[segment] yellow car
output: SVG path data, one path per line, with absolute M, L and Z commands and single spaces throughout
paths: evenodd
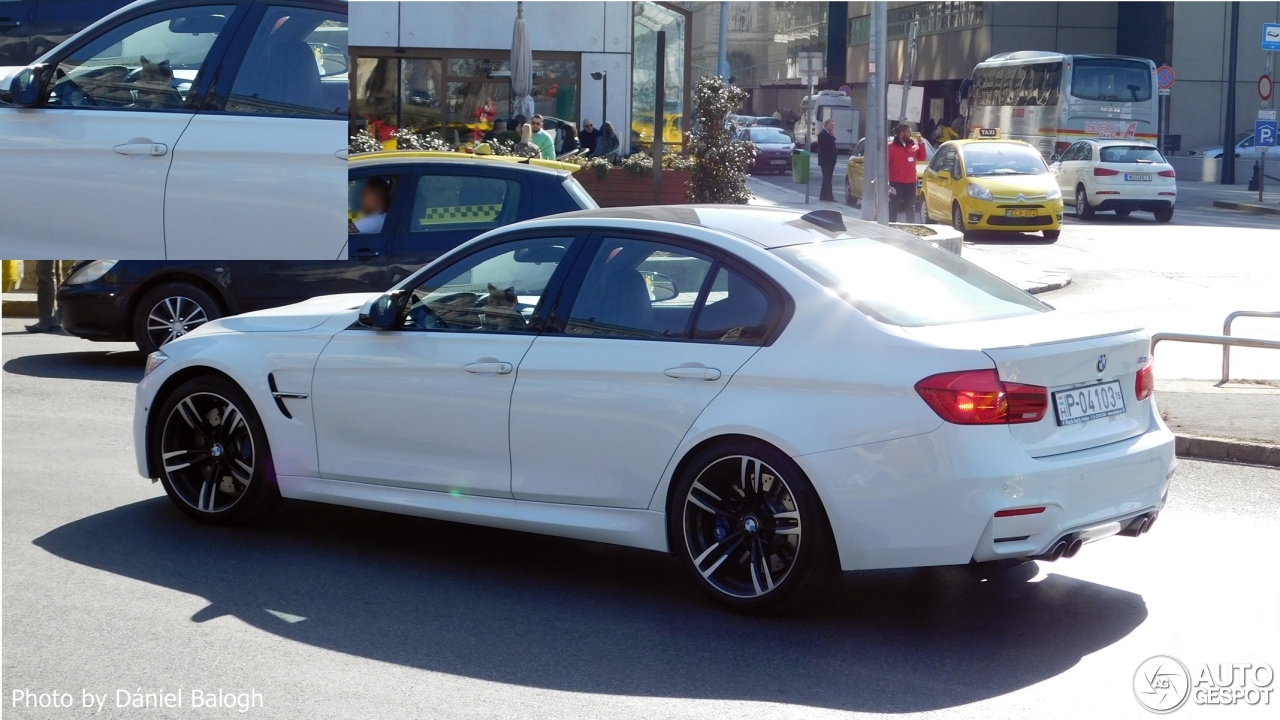
M 856 144 L 847 163 L 846 174 L 846 204 L 853 206 L 860 204 L 863 193 L 863 187 L 865 179 L 864 157 L 865 137 Z M 916 142 L 924 144 L 926 149 L 926 160 L 917 163 L 917 188 L 916 215 L 919 216 L 923 197 L 921 185 L 921 179 L 926 168 L 936 152 L 933 146 L 918 134 L 913 134 L 913 138 Z
M 949 141 L 941 145 L 923 174 L 926 217 L 933 221 L 951 225 L 963 232 L 982 230 L 1031 232 L 1039 230 L 1047 240 L 1059 238 L 1063 212 L 1062 195 L 1055 178 L 1036 149 L 1023 141 L 996 139 L 966 139 Z

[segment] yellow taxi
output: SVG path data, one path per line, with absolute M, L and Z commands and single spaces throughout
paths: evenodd
M 846 204 L 853 206 L 861 202 L 865 177 L 865 137 L 858 142 L 847 161 L 846 176 Z M 918 216 L 923 198 L 922 189 L 922 179 L 925 170 L 936 152 L 932 144 L 922 138 L 918 133 L 914 133 L 912 137 L 918 143 L 923 143 L 926 149 L 926 159 L 917 163 L 917 186 L 916 215 Z
M 1029 232 L 1041 231 L 1046 240 L 1059 238 L 1063 212 L 1063 199 L 1057 183 L 1038 151 L 1031 145 L 1022 141 L 1002 139 L 980 128 L 981 136 L 973 139 L 953 140 L 942 144 L 924 171 L 922 181 L 926 217 L 935 222 L 949 223 L 962 232 L 981 230 Z

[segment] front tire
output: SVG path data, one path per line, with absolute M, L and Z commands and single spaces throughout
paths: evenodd
M 955 203 L 952 210 L 952 220 L 953 228 L 959 231 L 967 237 L 967 232 L 964 218 L 963 211 L 959 204 Z
M 1083 185 L 1079 185 L 1076 190 L 1075 201 L 1075 214 L 1078 219 L 1084 220 L 1091 219 L 1094 215 L 1094 208 L 1088 203 L 1087 193 Z
M 165 344 L 186 334 L 209 321 L 220 318 L 222 314 L 219 304 L 208 292 L 194 285 L 180 282 L 171 282 L 159 285 L 146 292 L 136 305 L 132 322 L 132 331 L 135 344 L 144 354 L 154 352 Z
M 791 459 L 768 444 L 741 438 L 701 450 L 687 462 L 676 482 L 668 515 L 671 546 L 702 591 L 722 605 L 738 612 L 769 613 L 802 605 L 821 593 L 839 574 L 838 558 L 824 509 L 808 479 Z
M 220 376 L 201 376 L 183 383 L 169 396 L 152 417 L 149 446 L 152 454 L 151 466 L 158 475 L 171 501 L 185 514 L 200 522 L 219 525 L 236 525 L 250 521 L 272 510 L 280 500 L 271 454 L 263 425 L 250 400 L 234 382 Z
M 1060 236 L 1061 230 L 1046 230 L 1042 231 L 1043 237 L 1047 240 L 1054 241 L 1058 240 Z

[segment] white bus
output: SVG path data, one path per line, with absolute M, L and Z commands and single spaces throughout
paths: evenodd
M 1155 64 L 1149 59 L 1109 55 L 1069 55 L 1051 52 L 1023 51 L 999 54 L 975 66 L 969 93 L 968 128 L 997 127 L 1003 137 L 1023 140 L 1033 145 L 1047 158 L 1063 152 L 1069 145 L 1082 138 L 1135 139 L 1157 142 L 1158 98 Z

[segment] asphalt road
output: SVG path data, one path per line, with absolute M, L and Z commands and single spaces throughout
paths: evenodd
M 254 528 L 222 529 L 194 525 L 170 505 L 160 488 L 135 474 L 129 423 L 142 356 L 125 344 L 95 345 L 64 336 L 27 336 L 16 319 L 3 324 L 3 717 L 460 718 L 846 717 L 874 713 L 928 717 L 1145 717 L 1130 689 L 1136 667 L 1153 654 L 1172 653 L 1193 669 L 1204 663 L 1263 662 L 1280 667 L 1280 589 L 1273 550 L 1280 542 L 1280 470 L 1183 461 L 1165 513 L 1147 537 L 1109 539 L 1068 560 L 1023 566 L 983 581 L 956 567 L 847 575 L 823 604 L 788 618 L 759 619 L 726 614 L 706 604 L 667 555 L 293 501 Z M 118 694 L 182 688 L 183 709 L 117 709 Z M 191 709 L 189 693 L 194 689 L 246 694 L 250 711 Z M 69 693 L 74 710 L 14 707 L 14 692 Z M 1186 706 L 1177 716 L 1263 717 L 1275 708 Z M 81 709 L 86 690 L 106 700 L 101 714 Z

